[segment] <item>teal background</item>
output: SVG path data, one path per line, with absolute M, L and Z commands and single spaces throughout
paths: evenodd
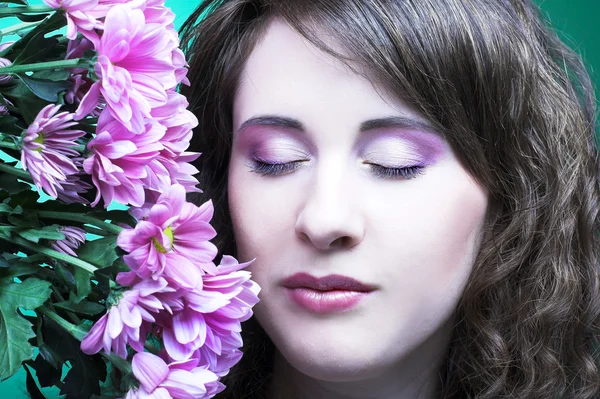
M 600 0 L 539 0 L 538 3 L 551 19 L 553 25 L 567 44 L 581 55 L 589 70 L 595 83 L 596 91 L 600 98 Z M 24 399 L 29 398 L 25 388 L 25 372 L 21 371 L 0 384 L 0 398 L 5 399 Z M 198 3 L 197 1 L 179 0 L 166 0 L 166 5 L 171 8 L 176 15 L 175 24 L 178 29 Z M 59 398 L 56 389 L 46 389 L 42 389 L 48 398 Z M 30 1 L 31 4 L 41 4 L 40 0 Z M 7 26 L 3 23 L 0 27 Z

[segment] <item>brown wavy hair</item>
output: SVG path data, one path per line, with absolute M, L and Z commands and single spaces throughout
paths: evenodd
M 471 275 L 458 307 L 450 343 L 439 374 L 442 399 L 481 398 L 568 399 L 600 398 L 600 363 L 599 206 L 600 202 L 598 145 L 595 138 L 596 116 L 593 86 L 580 58 L 557 37 L 538 8 L 527 0 L 204 0 L 182 27 L 182 43 L 188 53 L 190 86 L 183 90 L 200 122 L 193 139 L 192 150 L 203 152 L 197 163 L 203 194 L 193 200 L 213 199 L 221 253 L 235 253 L 235 243 L 227 206 L 226 182 L 231 143 L 233 100 L 244 63 L 274 17 L 287 22 L 310 42 L 383 87 L 419 111 L 444 134 L 465 169 L 489 190 L 489 207 L 482 244 Z M 251 320 L 245 329 L 245 356 L 224 381 L 229 386 L 219 398 L 265 398 L 268 392 L 274 346 L 259 325 Z

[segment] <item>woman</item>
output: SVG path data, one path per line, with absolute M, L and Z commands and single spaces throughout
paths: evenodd
M 227 378 L 222 398 L 458 398 L 600 398 L 600 374 L 598 354 L 600 295 L 598 282 L 599 228 L 598 150 L 594 137 L 595 115 L 592 85 L 578 58 L 544 25 L 534 4 L 521 0 L 369 0 L 205 0 L 182 28 L 188 50 L 190 87 L 184 90 L 199 121 L 192 150 L 204 152 L 198 164 L 205 193 L 196 200 L 214 199 L 221 250 L 245 260 L 256 258 L 250 269 L 262 288 L 260 305 L 245 330 L 245 357 Z

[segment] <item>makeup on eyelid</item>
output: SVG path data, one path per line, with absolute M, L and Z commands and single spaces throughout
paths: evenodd
M 425 167 L 436 162 L 445 151 L 446 146 L 442 138 L 431 133 L 425 133 L 412 130 L 400 130 L 378 129 L 361 135 L 356 145 L 358 155 L 365 164 L 380 165 L 385 168 L 392 168 Z M 298 132 L 284 132 L 280 128 L 274 129 L 262 126 L 245 128 L 239 135 L 240 145 L 247 148 L 246 152 L 251 161 L 262 165 L 258 168 L 258 172 L 267 172 L 265 165 L 280 165 L 311 160 L 311 150 L 303 134 L 299 137 Z M 287 167 L 287 172 L 295 169 L 299 164 L 294 167 Z M 256 172 L 256 166 L 249 165 Z
M 431 133 L 427 133 L 411 130 L 391 130 L 385 129 L 371 132 L 360 139 L 359 144 L 361 151 L 360 156 L 368 162 L 377 163 L 387 167 L 409 166 L 416 165 L 427 166 L 436 162 L 445 154 L 449 151 L 447 144 L 441 137 Z

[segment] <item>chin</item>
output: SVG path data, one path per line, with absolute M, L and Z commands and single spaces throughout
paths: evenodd
M 385 367 L 382 356 L 375 356 L 376 351 L 371 351 L 363 345 L 358 351 L 356 344 L 350 348 L 334 343 L 322 342 L 304 345 L 293 342 L 288 346 L 284 344 L 278 345 L 280 357 L 279 361 L 283 361 L 293 368 L 309 377 L 322 381 L 337 382 L 344 382 L 357 381 L 375 377 L 381 373 Z

